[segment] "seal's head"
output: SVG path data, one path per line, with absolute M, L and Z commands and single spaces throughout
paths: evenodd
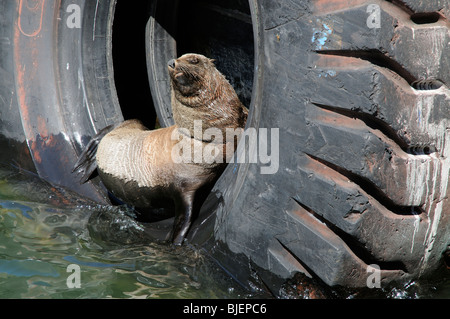
M 240 101 L 235 91 L 223 74 L 218 71 L 215 66 L 213 60 L 199 54 L 185 54 L 175 60 L 168 61 L 168 69 L 171 80 L 172 92 L 172 108 L 174 120 L 176 125 L 181 128 L 187 128 L 190 132 L 194 132 L 194 124 L 195 120 L 202 120 L 202 128 L 205 130 L 211 127 L 222 129 L 231 128 L 244 127 L 248 114 L 247 110 Z
M 186 54 L 176 59 L 170 60 L 168 64 L 169 73 L 177 99 L 183 102 L 183 104 L 192 104 L 187 101 L 190 100 L 197 100 L 193 97 L 199 97 L 208 90 L 208 96 L 211 97 L 211 92 L 215 90 L 216 77 L 222 76 L 219 71 L 218 72 L 213 62 L 215 61 L 199 54 Z

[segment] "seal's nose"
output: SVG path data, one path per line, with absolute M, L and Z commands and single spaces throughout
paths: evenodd
M 168 62 L 168 66 L 171 68 L 175 68 L 175 61 L 176 60 L 172 59 Z

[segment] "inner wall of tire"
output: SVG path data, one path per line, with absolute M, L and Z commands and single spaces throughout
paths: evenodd
M 166 20 L 160 22 L 169 29 L 176 45 L 176 53 L 172 53 L 171 58 L 175 58 L 185 53 L 199 53 L 216 60 L 216 67 L 224 74 L 236 91 L 241 101 L 246 107 L 250 107 L 253 83 L 254 63 L 254 48 L 253 31 L 249 4 L 247 0 L 216 0 L 205 2 L 194 0 L 173 1 L 172 5 L 166 5 L 161 1 L 156 0 L 137 3 L 123 0 L 118 0 L 116 4 L 113 28 L 113 45 L 114 79 L 119 100 L 124 119 L 138 118 L 150 129 L 154 129 L 157 122 L 157 113 L 151 91 L 146 61 L 146 38 L 145 29 L 149 18 L 157 12 L 156 21 L 160 15 Z M 168 61 L 162 59 L 154 62 L 166 66 Z M 167 25 L 167 17 L 171 17 L 171 25 Z M 168 75 L 162 73 L 161 77 Z
M 198 1 L 179 1 L 178 25 L 176 39 L 178 56 L 187 53 L 199 53 L 215 60 L 216 68 L 223 73 L 234 88 L 242 103 L 248 108 L 251 101 L 253 81 L 254 59 L 254 49 L 253 30 L 248 0 L 215 0 L 206 2 Z
M 118 0 L 116 3 L 113 27 L 112 51 L 114 70 L 114 79 L 120 106 L 124 119 L 138 119 L 142 121 L 144 125 L 150 129 L 155 128 L 156 115 L 148 80 L 146 64 L 145 39 L 145 27 L 150 14 L 149 7 L 149 3 L 142 1 L 132 1 Z

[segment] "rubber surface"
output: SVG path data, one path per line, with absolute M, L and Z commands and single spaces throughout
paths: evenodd
M 433 276 L 445 268 L 443 254 L 447 254 L 450 236 L 449 169 L 449 48 L 449 6 L 446 1 L 318 0 L 261 1 L 249 0 L 250 13 L 238 13 L 243 29 L 251 20 L 254 42 L 253 82 L 236 77 L 235 84 L 242 83 L 242 96 L 251 91 L 250 113 L 247 128 L 263 129 L 279 129 L 279 166 L 276 174 L 260 174 L 267 162 L 230 164 L 206 201 L 189 234 L 189 241 L 211 255 L 233 276 L 245 284 L 256 274 L 276 293 L 277 279 L 291 278 L 297 271 L 316 277 L 332 286 L 366 287 L 371 265 L 380 269 L 382 284 Z M 1 162 L 12 163 L 35 172 L 52 183 L 59 184 L 100 202 L 107 202 L 106 195 L 97 180 L 81 186 L 71 171 L 81 151 L 98 130 L 124 120 L 115 91 L 111 46 L 115 1 L 18 1 L 0 2 L 0 130 Z M 153 101 L 162 126 L 172 124 L 166 63 L 187 48 L 178 37 L 180 16 L 179 1 L 151 1 L 152 16 L 147 25 L 147 62 Z M 230 44 L 218 53 L 228 74 L 247 73 L 247 49 Z M 234 16 L 244 4 L 238 0 L 213 2 L 209 8 L 225 16 Z M 66 9 L 73 3 L 80 8 L 82 27 L 69 28 L 67 22 L 73 12 Z M 237 58 L 229 52 L 242 52 Z M 231 60 L 246 61 L 236 65 Z
M 280 128 L 280 170 L 274 175 L 260 175 L 262 163 L 228 167 L 205 207 L 215 209 L 216 214 L 204 219 L 210 223 L 210 237 L 205 236 L 205 231 L 196 234 L 194 228 L 192 241 L 202 244 L 221 264 L 239 274 L 244 282 L 249 279 L 248 261 L 265 277 L 266 272 L 286 278 L 299 271 L 318 277 L 329 285 L 366 287 L 373 266 L 380 270 L 381 284 L 427 277 L 443 267 L 443 254 L 448 248 L 450 236 L 448 190 L 449 158 L 448 112 L 449 102 L 449 42 L 448 5 L 438 1 L 392 3 L 385 1 L 289 1 L 282 4 L 271 1 L 250 2 L 257 40 L 257 71 L 249 125 L 258 128 Z M 368 28 L 369 6 L 374 4 L 379 12 L 379 27 Z M 442 82 L 438 89 L 420 90 L 415 88 L 435 86 L 417 84 L 428 80 Z M 240 265 L 231 264 L 228 258 L 230 251 L 241 257 Z M 274 282 L 267 275 L 264 282 Z
M 41 0 L 33 2 L 33 7 L 28 1 L 4 1 L 1 5 L 2 24 L 1 29 L 2 39 L 1 71 L 4 75 L 0 85 L 8 94 L 1 100 L 2 120 L 0 132 L 5 142 L 5 149 L 12 149 L 2 153 L 2 160 L 9 163 L 11 159 L 18 165 L 37 172 L 40 176 L 53 183 L 64 186 L 99 201 L 105 202 L 105 192 L 92 183 L 81 185 L 70 169 L 76 161 L 78 155 L 97 130 L 122 119 L 112 79 L 112 62 L 109 56 L 111 41 L 110 27 L 113 17 L 113 2 L 103 1 L 97 4 L 90 1 L 63 1 L 55 3 Z M 77 5 L 80 22 L 79 27 L 70 27 L 74 11 L 68 10 L 70 5 Z M 27 144 L 27 150 L 23 150 Z

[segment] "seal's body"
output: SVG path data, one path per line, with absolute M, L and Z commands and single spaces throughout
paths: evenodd
M 235 129 L 243 128 L 247 118 L 247 111 L 226 79 L 215 67 L 212 60 L 198 54 L 187 54 L 176 60 L 169 61 L 169 71 L 172 87 L 172 109 L 175 122 L 173 126 L 156 130 L 149 130 L 136 120 L 127 120 L 115 128 L 103 130 L 92 141 L 76 165 L 76 169 L 90 175 L 93 169 L 86 158 L 94 154 L 93 150 L 97 145 L 96 162 L 100 177 L 109 191 L 122 201 L 135 207 L 137 211 L 149 221 L 159 220 L 175 215 L 175 220 L 172 232 L 172 241 L 176 244 L 181 244 L 191 224 L 194 206 L 194 201 L 199 190 L 213 183 L 222 171 L 235 149 L 236 141 L 226 141 L 226 128 Z M 195 150 L 210 151 L 213 147 L 213 160 L 195 157 Z M 213 129 L 222 134 L 223 139 L 214 140 L 210 134 L 203 134 L 209 129 Z M 193 131 L 200 126 L 201 132 Z M 235 147 L 226 149 L 230 144 Z
M 190 156 L 182 158 L 182 161 L 174 162 L 173 158 L 177 154 L 172 154 L 173 148 L 187 142 L 191 144 L 191 139 L 176 139 L 179 135 L 177 125 L 166 128 L 155 130 L 147 130 L 139 121 L 130 120 L 123 123 L 105 136 L 99 144 L 96 156 L 99 174 L 106 187 L 116 197 L 126 203 L 134 206 L 141 220 L 150 222 L 176 216 L 172 237 L 173 242 L 177 244 L 181 243 L 190 225 L 194 201 L 197 190 L 212 183 L 221 171 L 223 164 L 219 163 L 212 163 L 208 165 L 200 163 L 194 163 Z

